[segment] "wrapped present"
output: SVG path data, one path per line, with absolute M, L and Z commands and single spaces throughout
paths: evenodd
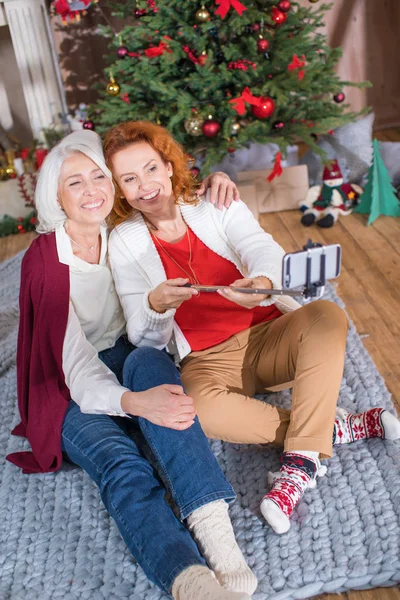
M 309 187 L 307 166 L 303 165 L 283 168 L 282 174 L 269 182 L 268 177 L 271 173 L 273 169 L 269 169 L 254 171 L 242 171 L 237 173 L 237 184 L 242 198 L 242 190 L 243 188 L 248 197 L 250 184 L 255 186 L 256 207 L 249 206 L 253 213 L 258 213 L 275 212 L 285 210 L 298 210 L 299 202 L 304 199 L 307 194 Z M 243 199 L 247 203 L 243 196 Z

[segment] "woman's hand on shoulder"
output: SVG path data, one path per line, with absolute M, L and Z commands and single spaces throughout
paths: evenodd
M 194 422 L 196 415 L 192 398 L 185 394 L 182 386 L 169 384 L 164 384 L 142 392 L 126 392 L 122 395 L 121 406 L 125 413 L 144 418 L 157 425 L 178 430 L 184 430 L 189 428 Z
M 156 312 L 161 313 L 165 313 L 167 310 L 180 307 L 183 302 L 198 294 L 198 291 L 192 288 L 187 287 L 183 287 L 190 280 L 182 278 L 168 280 L 160 284 L 149 293 L 148 300 L 150 308 Z
M 249 309 L 252 309 L 258 306 L 264 300 L 269 296 L 267 295 L 242 293 L 234 291 L 234 287 L 260 289 L 272 289 L 272 283 L 267 277 L 259 276 L 261 277 L 239 279 L 232 283 L 229 287 L 218 290 L 218 293 L 225 298 L 239 305 Z
M 198 195 L 204 195 L 207 189 L 210 188 L 210 202 L 215 205 L 220 209 L 229 207 L 233 201 L 240 201 L 240 196 L 239 191 L 236 185 L 229 177 L 229 176 L 222 172 L 215 172 L 206 177 L 201 184 L 200 188 L 196 191 Z

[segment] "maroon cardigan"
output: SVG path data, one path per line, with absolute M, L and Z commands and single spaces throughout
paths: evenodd
M 33 451 L 16 452 L 7 456 L 8 460 L 23 469 L 24 473 L 56 472 L 62 464 L 61 433 L 63 421 L 70 397 L 62 369 L 62 353 L 69 312 L 69 267 L 59 262 L 56 244 L 55 233 L 45 235 L 41 235 L 33 241 L 22 262 L 20 297 L 20 317 L 17 354 L 17 380 L 18 404 L 21 422 L 11 433 L 27 438 Z

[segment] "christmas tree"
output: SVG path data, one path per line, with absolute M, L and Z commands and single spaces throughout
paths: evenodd
M 392 185 L 390 177 L 386 167 L 383 162 L 380 152 L 379 143 L 375 138 L 373 144 L 373 155 L 372 164 L 368 172 L 368 181 L 363 193 L 360 198 L 360 202 L 354 212 L 365 214 L 369 214 L 368 225 L 372 224 L 380 215 L 400 217 L 400 204 L 396 195 L 396 191 Z
M 199 159 L 203 175 L 228 153 L 253 142 L 276 142 L 284 156 L 287 145 L 303 140 L 318 153 L 323 154 L 316 143 L 317 136 L 355 118 L 357 114 L 345 111 L 343 87 L 351 85 L 366 86 L 367 82 L 357 84 L 341 81 L 334 70 L 342 51 L 329 47 L 326 38 L 318 32 L 331 5 L 317 5 L 318 0 L 310 0 L 310 7 L 291 0 L 242 0 L 208 0 L 201 4 L 193 0 L 156 0 L 119 2 L 113 1 L 114 15 L 124 19 L 132 9 L 136 19 L 117 32 L 103 27 L 103 35 L 112 35 L 110 65 L 105 74 L 109 84 L 97 104 L 91 108 L 90 120 L 85 127 L 95 127 L 100 134 L 119 122 L 129 120 L 149 120 L 165 126 L 195 159 Z

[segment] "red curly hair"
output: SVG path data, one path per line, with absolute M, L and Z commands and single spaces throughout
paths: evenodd
M 196 183 L 188 167 L 188 158 L 181 145 L 177 143 L 165 128 L 146 121 L 131 121 L 122 123 L 112 128 L 107 132 L 104 142 L 104 152 L 107 166 L 112 170 L 112 157 L 119 151 L 133 144 L 140 142 L 146 142 L 158 153 L 165 164 L 170 162 L 173 168 L 172 183 L 173 192 L 177 202 L 188 204 L 194 204 L 199 201 L 195 193 Z M 112 228 L 126 220 L 134 210 L 123 196 L 118 184 L 114 178 L 115 192 L 115 197 L 113 209 L 108 218 L 108 224 Z

